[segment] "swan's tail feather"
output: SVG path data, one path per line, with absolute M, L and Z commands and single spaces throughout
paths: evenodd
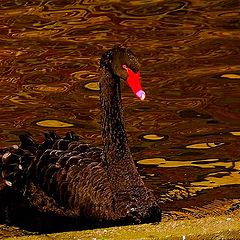
M 34 157 L 32 153 L 30 151 L 14 147 L 16 148 L 9 148 L 3 155 L 2 154 L 0 159 L 1 165 L 1 176 L 4 181 L 5 185 L 11 187 L 16 187 L 23 183 L 24 179 L 23 176 L 26 176 L 27 169 L 31 162 L 33 161 Z
M 36 154 L 36 158 L 39 159 L 44 153 L 47 149 L 52 149 L 54 144 L 56 143 L 54 142 L 56 142 L 61 138 L 54 132 L 56 131 L 51 131 L 44 133 L 45 138 L 42 144 L 39 144 Z
M 64 138 L 65 140 L 78 141 L 79 141 L 79 136 L 77 135 L 72 131 L 71 132 L 67 132 L 65 137 Z
M 60 139 L 60 136 L 57 135 L 55 131 L 50 131 L 47 133 L 45 133 L 45 137 L 53 141 L 58 140 L 56 139 Z
M 35 153 L 38 147 L 38 144 L 36 144 L 31 135 L 31 134 L 26 133 L 28 134 L 22 134 L 19 136 L 20 142 L 21 142 L 19 147 L 20 149 L 24 149 L 29 151 L 33 153 Z
M 33 140 L 32 136 L 28 132 L 23 134 L 19 135 L 20 142 L 19 146 L 14 144 L 12 147 L 6 148 L 1 151 L 0 158 L 0 174 L 4 182 L 5 186 L 17 188 L 23 186 L 25 181 L 29 175 L 29 167 L 33 161 L 39 145 Z
M 43 143 L 37 144 L 30 135 L 25 134 L 20 136 L 20 145 L 0 151 L 0 190 L 3 181 L 4 187 L 16 190 L 26 197 L 30 204 L 41 211 L 45 211 L 43 208 L 47 206 L 52 209 L 50 202 L 52 201 L 55 205 L 61 206 L 71 198 L 72 187 L 77 188 L 75 185 L 76 178 L 82 179 L 82 169 L 91 169 L 90 165 L 94 163 L 98 165 L 102 158 L 102 148 L 92 147 L 88 144 L 81 143 L 78 136 L 71 132 L 67 133 L 65 137 L 61 138 L 54 132 L 47 132 Z M 78 214 L 78 210 L 73 213 L 70 211 L 60 214 L 65 215 L 69 214 L 72 216 Z M 52 212 L 58 212 L 53 208 Z M 85 170 L 87 176 L 89 171 Z M 69 184 L 71 187 L 69 190 Z
M 46 185 L 46 176 L 50 179 L 61 165 L 65 166 L 66 162 L 68 161 L 70 156 L 66 155 L 60 157 L 64 151 L 68 151 L 72 153 L 81 153 L 88 152 L 90 145 L 79 142 L 79 136 L 72 131 L 67 133 L 65 137 L 61 139 L 54 131 L 50 131 L 44 134 L 45 138 L 42 144 L 37 144 L 30 134 L 26 133 L 19 136 L 20 142 L 20 146 L 14 145 L 10 148 L 5 148 L 0 151 L 0 175 L 7 186 L 14 186 L 23 183 L 23 181 L 28 179 L 30 174 L 32 179 L 36 183 L 40 183 L 44 182 L 43 186 Z
M 64 138 L 58 139 L 55 141 L 52 147 L 52 149 L 61 150 L 68 150 L 70 145 L 71 144 L 76 143 L 74 144 L 79 144 L 79 136 L 77 135 L 72 131 L 65 134 L 67 135 Z

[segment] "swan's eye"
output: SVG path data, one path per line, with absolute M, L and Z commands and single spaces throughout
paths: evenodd
M 122 68 L 126 70 L 127 70 L 127 66 L 126 65 L 122 65 Z
M 136 68 L 131 66 L 132 67 L 127 67 L 127 65 L 122 65 L 122 68 L 126 70 L 127 72 L 129 68 L 131 70 L 135 73 L 136 73 L 140 70 Z

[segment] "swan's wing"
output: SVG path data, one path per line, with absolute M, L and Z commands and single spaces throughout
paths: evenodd
M 80 142 L 77 136 L 72 133 L 68 133 L 64 139 L 59 137 L 52 132 L 45 135 L 46 139 L 42 144 L 38 145 L 27 136 L 22 137 L 20 148 L 11 151 L 7 151 L 1 160 L 2 164 L 2 174 L 5 184 L 18 190 L 26 197 L 31 205 L 44 212 L 51 212 L 65 216 L 78 216 L 88 211 L 90 215 L 93 209 L 105 207 L 102 201 L 103 197 L 107 202 L 111 202 L 111 189 L 108 181 L 108 177 L 104 169 L 102 160 L 103 156 L 102 149 L 94 147 Z

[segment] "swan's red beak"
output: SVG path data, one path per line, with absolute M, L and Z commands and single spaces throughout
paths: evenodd
M 142 89 L 140 81 L 140 71 L 139 71 L 136 73 L 134 73 L 131 69 L 126 67 L 126 68 L 128 75 L 127 82 L 128 84 L 131 88 L 134 93 L 139 99 L 144 100 L 146 96 L 145 92 Z

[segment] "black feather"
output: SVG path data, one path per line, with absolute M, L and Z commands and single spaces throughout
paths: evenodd
M 102 128 L 103 148 L 93 147 L 80 141 L 78 136 L 73 132 L 69 132 L 62 138 L 52 131 L 46 133 L 44 142 L 40 144 L 35 142 L 30 134 L 23 134 L 19 136 L 20 144 L 18 148 L 4 149 L 0 151 L 0 170 L 4 181 L 17 193 L 21 195 L 25 204 L 44 216 L 50 216 L 67 218 L 70 222 L 74 218 L 78 228 L 86 225 L 97 226 L 116 224 L 139 223 L 153 221 L 159 221 L 161 217 L 161 210 L 153 194 L 145 186 L 136 168 L 129 148 L 122 115 L 120 78 L 124 78 L 128 75 L 121 65 L 131 66 L 132 69 L 138 69 L 139 65 L 135 55 L 129 50 L 122 47 L 115 47 L 103 55 L 101 60 L 100 95 L 102 118 Z M 46 220 L 44 224 L 48 225 Z

